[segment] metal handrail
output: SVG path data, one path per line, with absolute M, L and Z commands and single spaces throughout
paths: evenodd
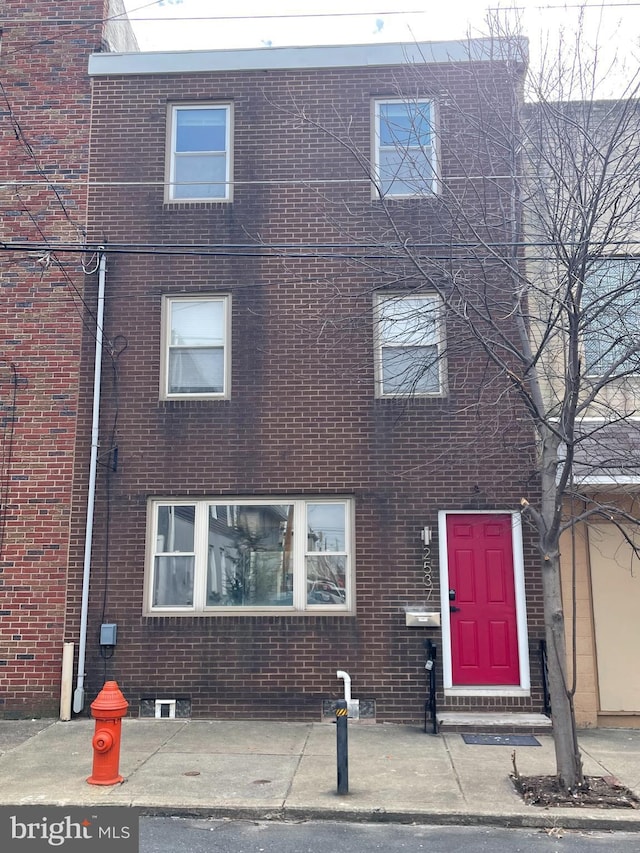
M 551 704 L 548 683 L 548 663 L 546 643 L 545 639 L 541 639 L 539 644 L 540 650 L 541 669 L 543 694 L 544 712 L 547 716 L 551 716 Z

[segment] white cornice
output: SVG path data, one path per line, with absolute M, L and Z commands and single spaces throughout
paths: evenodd
M 208 72 L 357 67 L 444 63 L 474 61 L 526 60 L 527 50 L 526 40 L 520 40 L 515 46 L 512 42 L 490 39 L 472 39 L 461 41 L 414 43 L 372 44 L 337 46 L 289 47 L 227 50 L 163 52 L 114 53 L 99 53 L 89 56 L 89 70 L 90 76 L 185 74 Z

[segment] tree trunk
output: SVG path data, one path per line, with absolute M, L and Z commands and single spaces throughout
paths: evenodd
M 583 783 L 583 770 L 577 740 L 573 702 L 567 685 L 567 663 L 565 633 L 561 594 L 559 553 L 557 548 L 553 554 L 548 554 L 543 558 L 542 573 L 548 672 L 548 680 L 557 771 L 560 784 L 566 789 L 574 790 Z
M 561 582 L 560 555 L 560 523 L 562 516 L 562 484 L 558 479 L 559 468 L 561 464 L 559 456 L 560 439 L 557 433 L 544 426 L 540 433 L 541 511 L 535 518 L 538 525 L 547 654 L 548 680 L 557 772 L 560 785 L 568 790 L 573 790 L 583 783 L 583 771 L 578 745 L 572 696 L 568 687 L 566 641 Z M 560 467 L 561 481 L 565 473 L 564 468 Z

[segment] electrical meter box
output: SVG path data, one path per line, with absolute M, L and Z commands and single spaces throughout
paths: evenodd
M 116 646 L 117 634 L 117 625 L 113 623 L 102 623 L 100 631 L 100 646 Z
M 440 611 L 432 611 L 416 609 L 407 609 L 405 612 L 407 627 L 439 627 L 441 623 Z

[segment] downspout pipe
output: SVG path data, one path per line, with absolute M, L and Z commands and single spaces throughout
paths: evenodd
M 82 594 L 78 660 L 77 680 L 73 698 L 73 711 L 78 714 L 84 709 L 85 699 L 84 683 L 85 673 L 87 629 L 93 534 L 99 439 L 99 427 L 104 313 L 106 270 L 106 255 L 102 246 L 99 250 L 97 311 L 96 322 L 92 426 L 88 492 L 87 503 Z
M 348 705 L 352 701 L 351 694 L 351 679 L 350 675 L 346 672 L 339 669 L 336 673 L 336 678 L 344 680 L 344 698 Z

